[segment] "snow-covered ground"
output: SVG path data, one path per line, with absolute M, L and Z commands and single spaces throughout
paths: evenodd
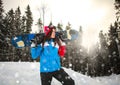
M 0 62 L 0 85 L 41 85 L 40 82 L 39 64 L 38 62 Z M 75 80 L 75 85 L 120 85 L 120 75 L 116 75 L 114 74 L 110 76 L 100 77 L 91 78 L 91 77 L 78 73 L 70 69 L 64 68 L 67 73 Z M 57 80 L 53 78 L 52 85 L 61 85 Z

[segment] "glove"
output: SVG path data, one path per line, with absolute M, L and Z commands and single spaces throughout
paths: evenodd
M 37 44 L 41 44 L 42 43 L 44 39 L 44 35 L 42 34 L 37 34 L 35 38 L 36 45 Z
M 61 39 L 62 41 L 62 33 L 58 32 L 56 32 L 56 36 L 58 40 Z
M 31 47 L 36 47 L 37 43 L 36 40 L 32 39 L 31 42 Z
M 36 37 L 35 38 L 31 40 L 31 47 L 36 47 L 37 45 L 42 43 L 44 38 L 44 35 L 42 34 L 36 34 Z

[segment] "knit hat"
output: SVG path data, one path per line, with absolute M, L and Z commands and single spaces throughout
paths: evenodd
M 48 34 L 52 29 L 56 29 L 56 27 L 52 25 L 50 26 L 44 26 L 44 31 L 45 35 L 49 35 Z
M 49 35 L 47 34 L 50 32 L 50 28 L 48 26 L 44 26 L 44 31 L 45 35 Z

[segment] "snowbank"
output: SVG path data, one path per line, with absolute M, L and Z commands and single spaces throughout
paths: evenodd
M 41 85 L 39 69 L 39 63 L 35 62 L 0 62 L 0 85 Z M 114 74 L 110 76 L 100 77 L 92 78 L 88 76 L 78 73 L 70 69 L 64 68 L 67 73 L 75 80 L 75 85 L 120 85 L 119 79 L 120 81 L 120 75 L 116 75 Z M 61 85 L 61 83 L 57 81 L 57 80 L 53 78 L 52 85 Z

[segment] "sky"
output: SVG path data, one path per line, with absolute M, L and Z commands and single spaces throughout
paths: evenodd
M 0 84 L 3 85 L 41 85 L 40 82 L 41 84 L 39 69 L 39 62 L 0 62 Z M 74 71 L 69 68 L 69 69 L 64 67 L 63 68 L 70 76 L 75 82 L 75 85 L 120 85 L 120 75 L 113 74 L 109 76 L 96 77 L 92 77 L 85 75 L 82 74 Z M 53 79 L 51 83 L 53 83 L 50 85 L 62 85 L 61 83 L 54 78 Z
M 51 20 L 55 26 L 59 23 L 61 23 L 63 24 L 63 28 L 65 28 L 69 21 L 73 30 L 74 29 L 78 30 L 81 25 L 82 27 L 84 36 L 82 37 L 84 38 L 83 43 L 85 47 L 86 43 L 88 45 L 90 45 L 97 42 L 98 40 L 98 35 L 101 29 L 103 32 L 107 32 L 110 25 L 110 24 L 114 23 L 115 19 L 115 13 L 114 4 L 114 0 L 16 0 L 3 0 L 5 11 L 6 9 L 6 12 L 12 8 L 15 10 L 19 5 L 23 14 L 28 4 L 31 6 L 31 9 L 33 13 L 34 20 L 33 27 L 33 31 L 37 31 L 38 27 L 35 25 L 37 22 L 38 18 L 42 17 L 42 12 L 41 10 L 44 5 L 45 7 L 45 25 L 48 25 Z

